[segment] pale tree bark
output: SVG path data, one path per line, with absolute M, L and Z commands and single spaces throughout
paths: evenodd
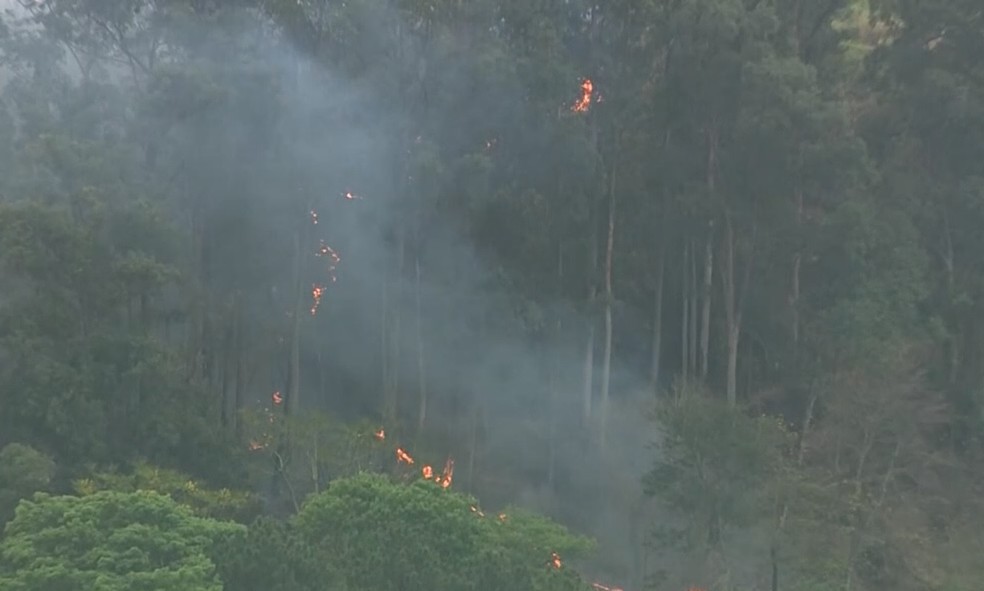
M 557 451 L 557 416 L 560 410 L 560 381 L 562 374 L 563 359 L 560 347 L 554 347 L 553 357 L 547 359 L 550 364 L 549 373 L 549 408 L 548 463 L 547 482 L 550 489 L 554 489 Z M 558 292 L 562 291 L 564 274 L 564 246 L 561 241 L 558 245 L 557 272 L 557 278 Z M 562 316 L 558 314 L 555 325 L 555 338 L 558 343 L 562 342 L 563 336 L 563 323 Z
M 710 317 L 711 313 L 713 266 L 713 222 L 711 222 L 705 247 L 702 300 L 702 307 L 700 346 L 700 375 L 702 380 L 706 380 L 709 368 Z
M 665 238 L 658 254 L 654 295 L 654 299 L 651 354 L 651 363 L 650 374 L 651 386 L 654 394 L 658 393 L 661 364 L 662 332 L 662 316 L 665 268 Z
M 950 221 L 948 212 L 945 206 L 942 212 L 943 232 L 941 256 L 945 271 L 947 295 L 951 308 L 957 295 L 955 287 L 955 255 Z M 961 348 L 958 335 L 950 335 L 946 343 L 946 355 L 948 367 L 948 382 L 951 387 L 956 385 L 962 361 Z
M 708 234 L 706 240 L 704 262 L 703 289 L 702 294 L 703 306 L 701 322 L 701 353 L 700 374 L 702 380 L 706 380 L 709 369 L 709 361 L 710 323 L 713 275 L 713 261 L 714 223 L 712 218 L 708 224 Z M 712 126 L 707 129 L 706 135 L 707 147 L 705 173 L 706 177 L 705 181 L 709 197 L 713 202 L 715 198 L 718 160 L 718 150 L 719 138 L 716 127 Z
M 690 372 L 689 357 L 689 316 L 691 311 L 689 307 L 690 301 L 689 262 L 690 254 L 689 243 L 685 242 L 683 249 L 681 270 L 682 302 L 681 361 L 682 359 L 681 376 L 684 386 L 688 384 Z
M 381 369 L 380 378 L 380 390 L 382 397 L 380 411 L 385 422 L 388 418 L 387 414 L 388 402 L 388 387 L 390 382 L 389 343 L 389 302 L 390 296 L 389 275 L 385 266 L 381 272 L 380 319 L 380 365 Z
M 726 397 L 729 405 L 733 406 L 737 405 L 737 357 L 742 325 L 743 302 L 749 284 L 752 265 L 752 257 L 748 256 L 745 262 L 741 285 L 737 285 L 736 256 L 736 239 L 731 213 L 725 211 L 725 233 L 722 245 L 724 252 L 721 274 L 726 323 L 727 351 Z
M 299 397 L 300 385 L 300 319 L 304 308 L 303 304 L 306 291 L 302 283 L 301 268 L 301 259 L 302 255 L 300 231 L 296 231 L 294 237 L 295 258 L 293 271 L 294 275 L 295 293 L 290 335 L 288 366 L 288 377 L 286 390 L 285 413 L 289 415 L 296 415 L 300 409 L 301 402 Z
M 287 378 L 285 387 L 284 418 L 288 419 L 299 414 L 300 405 L 299 392 L 300 368 L 299 356 L 300 352 L 300 318 L 304 308 L 303 304 L 306 291 L 302 283 L 301 246 L 301 232 L 297 229 L 294 234 L 293 287 L 294 293 L 290 332 L 288 338 Z M 291 456 L 290 432 L 288 428 L 284 428 L 279 435 L 279 441 L 273 454 L 274 464 L 271 486 L 273 498 L 279 498 L 281 481 L 286 485 L 296 507 L 297 503 L 287 472 L 287 461 Z
M 417 362 L 418 392 L 418 419 L 417 423 L 418 435 L 423 431 L 426 422 L 428 397 L 426 375 L 425 354 L 423 342 L 421 291 L 421 276 L 419 252 L 419 243 L 414 262 L 415 272 L 415 331 Z
M 794 346 L 798 346 L 800 339 L 800 328 L 801 322 L 800 307 L 799 303 L 800 299 L 800 282 L 802 255 L 802 249 L 797 245 L 792 261 L 792 274 L 789 297 L 791 313 L 791 336 Z M 802 234 L 802 227 L 804 207 L 804 196 L 801 188 L 797 187 L 795 196 L 796 202 L 796 226 L 798 230 L 797 234 Z
M 220 373 L 221 410 L 220 419 L 223 428 L 228 428 L 232 422 L 233 407 L 231 390 L 233 383 L 232 370 L 234 365 L 235 327 L 234 315 L 235 311 L 235 295 L 233 295 L 228 303 L 222 349 L 222 361 Z
M 699 374 L 698 361 L 698 305 L 699 293 L 697 287 L 697 251 L 696 241 L 691 240 L 689 278 L 690 303 L 689 305 L 690 311 L 689 340 L 689 366 L 694 377 Z
M 597 295 L 597 288 L 596 279 L 598 252 L 597 236 L 594 231 L 594 223 L 591 223 L 589 265 L 588 270 L 587 329 L 582 376 L 582 420 L 585 427 L 589 425 L 592 413 L 593 381 L 595 338 L 595 320 L 594 311 Z
M 244 406 L 246 373 L 243 359 L 245 354 L 244 347 L 245 342 L 243 312 L 243 295 L 239 292 L 236 302 L 235 321 L 236 325 L 235 334 L 235 376 L 234 409 L 233 414 L 236 438 L 242 438 L 242 424 L 240 413 Z
M 616 210 L 616 183 L 618 170 L 616 157 L 611 167 L 608 191 L 608 217 L 604 277 L 605 295 L 604 334 L 604 351 L 600 401 L 601 409 L 599 441 L 600 447 L 604 449 L 606 442 L 610 400 L 610 387 L 613 338 L 613 306 L 614 302 L 613 285 L 613 263 Z
M 740 311 L 736 305 L 734 238 L 733 228 L 729 219 L 726 223 L 725 254 L 722 286 L 724 290 L 726 325 L 727 351 L 726 396 L 729 406 L 736 406 L 737 367 L 737 353 L 740 334 Z
M 402 221 L 398 233 L 398 239 L 395 274 L 396 290 L 389 309 L 390 325 L 386 330 L 386 354 L 388 358 L 387 366 L 389 379 L 385 389 L 384 419 L 386 423 L 391 424 L 395 423 L 398 414 L 401 366 L 400 343 L 402 336 L 402 325 L 404 285 L 405 244 L 406 240 L 405 231 Z

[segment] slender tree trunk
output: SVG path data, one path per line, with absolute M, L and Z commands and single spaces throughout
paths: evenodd
M 547 473 L 546 478 L 548 489 L 553 491 L 555 483 L 555 467 L 557 451 L 556 441 L 557 437 L 557 422 L 555 416 L 559 407 L 558 400 L 559 389 L 557 365 L 556 360 L 549 358 L 549 352 L 545 352 L 548 369 L 548 411 L 546 419 L 548 427 L 547 446 Z M 560 322 L 558 319 L 558 333 Z
M 380 335 L 380 350 L 381 356 L 380 360 L 381 370 L 380 390 L 382 397 L 380 408 L 383 421 L 389 421 L 388 413 L 390 373 L 389 358 L 389 298 L 389 277 L 388 270 L 383 267 L 381 281 Z
M 549 426 L 548 447 L 548 472 L 547 477 L 548 487 L 552 490 L 554 489 L 557 452 L 557 416 L 560 411 L 560 382 L 562 374 L 562 365 L 563 361 L 560 347 L 554 347 L 553 355 L 550 359 L 549 392 L 550 397 L 548 422 Z M 562 293 L 564 273 L 564 246 L 562 242 L 558 244 L 557 275 L 557 281 L 558 293 Z M 555 326 L 555 337 L 557 344 L 563 341 L 563 317 L 558 313 Z
M 791 320 L 791 335 L 794 346 L 798 346 L 800 339 L 800 308 L 799 304 L 800 296 L 800 278 L 802 254 L 802 249 L 797 245 L 792 261 L 792 276 L 790 296 L 789 296 L 792 319 Z M 797 188 L 796 193 L 796 225 L 799 230 L 798 234 L 802 234 L 802 222 L 804 206 L 804 198 L 802 189 Z
M 699 293 L 697 287 L 697 251 L 696 241 L 691 240 L 690 254 L 690 262 L 689 277 L 690 287 L 690 307 L 689 348 L 689 365 L 693 376 L 697 376 L 699 371 L 698 364 L 698 305 Z
M 730 216 L 726 215 L 725 224 L 723 273 L 722 282 L 726 321 L 727 351 L 726 393 L 728 404 L 735 407 L 737 398 L 736 394 L 737 382 L 737 355 L 740 332 L 740 312 L 737 302 L 737 290 L 735 284 L 735 238 Z
M 302 255 L 300 234 L 298 230 L 294 237 L 295 258 L 294 265 L 294 273 L 295 297 L 290 337 L 290 345 L 288 375 L 286 391 L 285 414 L 292 415 L 297 415 L 300 409 L 301 402 L 299 397 L 300 387 L 300 319 L 303 312 L 303 303 L 306 291 L 303 287 L 301 272 L 301 259 Z
M 594 310 L 597 296 L 597 288 L 596 279 L 598 252 L 597 236 L 594 230 L 594 222 L 592 222 L 590 236 L 591 244 L 590 249 L 588 275 L 587 322 L 587 332 L 583 366 L 582 413 L 583 426 L 587 427 L 590 423 L 592 412 L 594 356 L 595 344 L 595 314 Z
M 656 282 L 654 292 L 654 298 L 653 321 L 651 355 L 652 353 L 650 376 L 653 394 L 658 393 L 660 374 L 662 335 L 662 314 L 665 267 L 665 239 L 660 251 L 657 262 Z
M 702 311 L 700 343 L 700 374 L 702 380 L 706 380 L 709 368 L 708 360 L 710 336 L 710 322 L 711 308 L 713 257 L 713 224 L 711 222 L 705 248 L 702 302 L 703 307 Z
M 681 378 L 685 387 L 689 381 L 690 370 L 689 359 L 689 318 L 691 310 L 689 309 L 690 299 L 689 265 L 690 251 L 689 242 L 684 242 L 681 271 L 682 282 L 682 320 L 681 343 L 681 357 L 682 361 L 681 374 Z
M 479 441 L 478 434 L 481 422 L 482 409 L 481 404 L 478 400 L 473 400 L 473 407 L 471 419 L 471 429 L 468 453 L 467 486 L 467 490 L 474 490 L 477 459 Z
M 396 292 L 391 305 L 391 328 L 389 332 L 388 345 L 387 349 L 389 358 L 388 369 L 389 380 L 386 391 L 386 401 L 384 411 L 384 418 L 387 423 L 394 423 L 397 417 L 399 402 L 401 353 L 400 348 L 404 283 L 403 279 L 405 256 L 405 232 L 402 224 L 399 231 L 396 267 Z
M 954 318 L 953 309 L 957 295 L 955 288 L 955 255 L 948 212 L 944 206 L 942 214 L 944 229 L 943 237 L 942 256 L 946 279 L 947 307 L 951 325 L 959 324 L 959 319 Z M 947 340 L 945 353 L 948 366 L 948 382 L 951 387 L 956 387 L 961 364 L 961 346 L 959 333 L 963 331 L 956 330 L 955 334 L 951 334 Z
M 418 435 L 423 431 L 426 421 L 428 397 L 426 375 L 425 356 L 422 333 L 421 286 L 421 278 L 419 252 L 419 243 L 418 249 L 415 253 L 415 314 L 416 318 L 415 331 L 417 358 L 418 390 Z
M 242 300 L 243 296 L 239 292 L 236 302 L 236 316 L 235 320 L 236 324 L 235 337 L 235 372 L 234 417 L 235 432 L 238 438 L 242 438 L 242 421 L 239 413 L 244 406 L 245 384 L 245 367 L 243 362 L 244 350 L 243 304 Z
M 600 447 L 604 449 L 606 442 L 610 402 L 610 389 L 612 352 L 613 344 L 613 262 L 616 210 L 616 197 L 617 163 L 613 161 L 609 182 L 607 235 L 604 273 L 605 297 L 605 331 L 604 352 L 601 388 Z
M 223 341 L 223 348 L 220 389 L 221 393 L 221 411 L 220 420 L 223 428 L 229 427 L 232 421 L 231 414 L 231 408 L 232 404 L 230 388 L 232 384 L 231 371 L 234 341 L 234 332 L 235 328 L 234 323 L 231 325 L 227 325 Z

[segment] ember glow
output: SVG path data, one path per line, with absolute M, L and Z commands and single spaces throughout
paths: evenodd
M 581 85 L 582 97 L 570 108 L 574 112 L 586 112 L 589 110 L 592 99 L 593 88 L 593 84 L 591 80 L 586 78 L 582 81 Z
M 555 552 L 551 552 L 550 562 L 548 564 L 556 569 L 560 569 L 562 566 L 562 561 L 558 553 Z
M 312 287 L 312 307 L 310 308 L 310 312 L 312 316 L 316 315 L 319 306 L 325 290 L 324 286 L 315 283 Z
M 425 465 L 422 469 L 422 479 L 429 480 L 433 478 L 433 468 L 429 465 Z
M 319 247 L 315 254 L 319 257 L 327 258 L 327 273 L 330 281 L 334 283 L 337 279 L 335 272 L 337 266 L 341 259 L 337 252 L 325 243 L 322 239 L 319 244 Z
M 401 448 L 397 448 L 395 453 L 397 458 L 398 462 L 405 463 L 410 465 L 414 465 L 414 460 L 406 451 Z
M 441 475 L 434 481 L 439 483 L 445 490 L 451 486 L 453 478 L 454 464 L 454 460 L 449 457 L 446 462 Z
M 373 433 L 373 436 L 376 441 L 384 441 L 385 439 L 385 429 L 381 428 L 379 429 Z
M 272 394 L 272 401 L 274 405 L 278 405 L 282 404 L 283 400 L 283 398 L 282 394 L 278 391 L 277 391 Z

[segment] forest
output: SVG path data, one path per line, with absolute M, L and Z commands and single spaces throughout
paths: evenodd
M 0 34 L 0 587 L 4 591 L 766 591 L 978 591 L 984 577 L 984 64 L 984 9 L 973 0 L 4 0 Z

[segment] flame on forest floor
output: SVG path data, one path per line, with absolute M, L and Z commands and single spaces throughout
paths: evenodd
M 271 399 L 274 405 L 279 405 L 283 403 L 283 397 L 280 391 L 276 391 L 272 394 Z
M 421 470 L 422 478 L 426 480 L 429 480 L 433 478 L 433 468 L 429 465 L 424 465 Z
M 312 305 L 310 309 L 310 312 L 312 316 L 316 315 L 320 303 L 325 291 L 325 287 L 321 285 L 317 284 L 313 284 L 311 292 L 312 294 Z
M 548 565 L 556 569 L 560 569 L 562 566 L 562 560 L 557 552 L 551 552 L 550 559 Z
M 589 110 L 592 99 L 593 87 L 593 82 L 589 79 L 585 78 L 581 84 L 581 90 L 582 94 L 581 98 L 577 100 L 571 108 L 572 112 L 586 112 Z
M 398 447 L 395 452 L 396 453 L 397 461 L 401 463 L 405 463 L 411 465 L 415 464 L 413 457 L 402 448 Z
M 435 479 L 435 482 L 439 483 L 445 490 L 451 486 L 453 478 L 454 464 L 454 460 L 449 457 L 446 461 L 441 475 Z

